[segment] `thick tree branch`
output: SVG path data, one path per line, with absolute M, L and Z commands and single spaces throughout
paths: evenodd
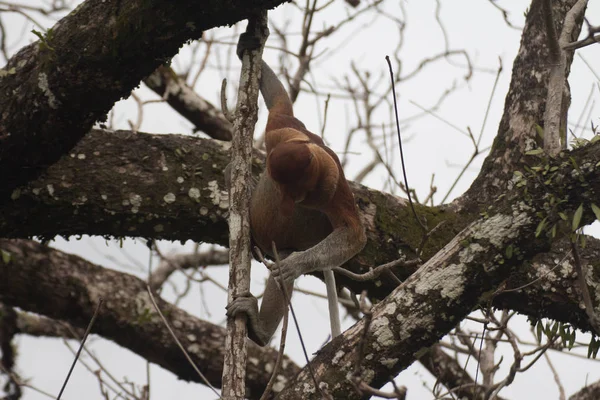
M 465 370 L 463 365 L 459 364 L 456 358 L 445 353 L 439 345 L 433 345 L 419 360 L 433 376 L 459 399 L 478 400 L 485 400 L 487 392 L 489 388 L 475 382 L 473 378 Z M 496 397 L 497 400 L 504 400 L 500 397 Z M 444 398 L 453 398 L 451 395 Z
M 570 103 L 570 93 L 567 79 L 570 63 L 573 56 L 572 51 L 562 49 L 569 43 L 577 38 L 581 27 L 581 23 L 587 4 L 587 0 L 579 0 L 566 14 L 559 38 L 556 37 L 553 24 L 550 0 L 545 0 L 543 9 L 548 12 L 550 20 L 546 20 L 547 30 L 553 34 L 548 35 L 550 54 L 550 76 L 548 82 L 548 93 L 545 107 L 543 128 L 544 136 L 544 149 L 549 155 L 556 156 L 561 150 L 566 148 L 567 136 L 567 113 Z
M 181 2 L 174 6 L 173 2 L 162 0 L 111 2 L 100 0 L 87 0 L 45 33 L 42 39 L 21 49 L 4 68 L 6 72 L 0 81 L 0 168 L 5 177 L 0 192 L 0 200 L 5 201 L 14 188 L 32 179 L 67 152 L 85 135 L 97 120 L 102 120 L 116 101 L 129 95 L 142 79 L 176 54 L 180 46 L 188 40 L 200 38 L 204 30 L 233 23 L 248 17 L 253 11 L 270 8 L 280 4 L 282 0 L 255 0 L 250 4 L 245 0 L 236 0 L 225 3 L 216 0 Z
M 600 396 L 600 382 L 595 382 L 590 385 L 583 388 L 569 397 L 569 400 L 597 400 Z
M 14 200 L 0 207 L 0 237 L 23 237 L 40 236 L 46 238 L 86 234 L 114 237 L 132 236 L 160 238 L 171 240 L 192 240 L 227 245 L 227 225 L 225 219 L 229 196 L 224 189 L 222 171 L 229 161 L 227 143 L 176 135 L 150 135 L 96 130 L 87 135 L 70 154 L 48 169 L 42 177 L 21 188 Z M 579 306 L 578 285 L 573 277 L 570 259 L 564 259 L 570 246 L 557 242 L 550 253 L 538 255 L 532 262 L 522 265 L 508 283 L 507 288 L 524 288 L 499 295 L 494 304 L 498 307 L 512 309 L 536 318 L 545 316 L 572 323 L 583 330 L 590 329 L 585 314 Z M 352 185 L 369 241 L 365 249 L 347 267 L 357 273 L 398 258 L 399 253 L 410 259 L 421 240 L 405 200 L 358 185 Z M 441 221 L 447 221 L 427 242 L 424 259 L 429 258 L 480 213 L 471 214 L 465 208 L 458 214 L 449 209 L 418 206 L 417 211 L 432 227 Z M 600 272 L 592 267 L 600 253 L 598 242 L 590 238 L 582 256 L 590 280 L 593 299 L 600 300 Z M 388 279 L 357 283 L 339 275 L 340 282 L 358 292 L 364 289 L 374 298 L 385 298 L 396 285 Z M 576 163 L 587 167 L 586 158 L 600 157 L 600 144 L 595 144 L 572 154 Z M 554 181 L 548 190 L 559 194 L 571 181 Z M 257 176 L 262 166 L 261 153 L 254 152 L 254 172 Z M 402 281 L 415 270 L 398 268 L 393 271 Z M 581 193 L 597 193 L 593 187 L 585 187 Z M 561 261 L 561 266 L 556 267 L 556 260 Z
M 171 107 L 195 126 L 195 130 L 203 132 L 214 139 L 230 141 L 232 137 L 232 124 L 225 117 L 222 112 L 209 102 L 200 96 L 179 77 L 172 68 L 164 65 L 158 68 L 148 77 L 143 81 L 146 85 L 164 99 Z
M 551 241 L 549 231 L 540 231 L 541 213 L 548 198 L 548 180 L 534 180 L 524 189 L 516 185 L 489 209 L 490 215 L 473 222 L 373 309 L 372 319 L 365 335 L 365 320 L 360 321 L 324 348 L 311 362 L 319 384 L 326 386 L 334 398 L 360 399 L 348 377 L 357 374 L 368 385 L 378 387 L 403 370 L 466 316 L 481 302 L 490 302 L 500 290 L 499 286 L 521 265 L 521 261 L 548 250 Z M 600 191 L 600 175 L 596 171 L 600 147 L 589 146 L 581 151 L 582 161 L 586 168 L 578 169 L 575 175 L 580 184 L 571 181 L 562 193 L 573 202 L 570 206 L 565 202 L 543 212 L 550 228 L 560 220 L 559 213 L 571 215 L 586 196 L 581 192 L 588 185 Z M 279 396 L 281 400 L 296 398 L 300 392 L 308 399 L 319 398 L 319 391 L 314 388 L 313 380 L 306 367 Z M 569 162 L 556 164 L 557 175 L 548 178 L 565 183 L 570 180 Z M 360 372 L 353 369 L 360 354 L 358 349 L 364 349 Z M 589 222 L 595 218 L 588 208 L 584 219 Z
M 94 325 L 93 332 L 113 341 L 172 372 L 183 380 L 198 381 L 198 376 L 188 363 L 154 310 L 147 293 L 145 283 L 136 277 L 94 265 L 76 256 L 66 254 L 31 241 L 1 239 L 0 248 L 11 256 L 7 264 L 0 260 L 0 302 L 68 322 L 76 327 L 86 327 L 94 310 L 94 305 L 101 296 L 105 303 Z M 220 386 L 223 362 L 225 329 L 201 320 L 156 297 L 160 308 L 169 320 L 170 324 L 196 364 L 214 386 Z M 252 398 L 258 398 L 267 384 L 271 371 L 267 366 L 268 362 L 274 363 L 278 353 L 274 350 L 257 346 L 249 341 L 248 346 L 249 356 L 258 361 L 247 365 L 246 395 Z M 287 359 L 281 372 L 282 379 L 291 377 L 299 368 Z
M 543 131 L 544 115 L 548 93 L 548 84 L 552 70 L 551 66 L 545 20 L 542 10 L 543 0 L 533 0 L 526 19 L 519 51 L 513 65 L 510 88 L 505 100 L 504 112 L 490 153 L 484 162 L 480 173 L 467 193 L 456 202 L 456 206 L 479 207 L 483 210 L 504 192 L 508 181 L 512 178 L 513 172 L 523 164 L 527 152 L 541 146 L 542 141 L 539 132 Z M 555 27 L 562 27 L 567 13 L 576 4 L 577 0 L 551 1 Z M 568 78 L 573 57 L 573 52 L 565 52 L 563 79 L 560 83 L 561 87 L 568 87 L 566 80 Z M 581 29 L 582 20 L 578 19 L 572 26 L 570 33 L 573 37 L 577 37 Z M 566 109 L 559 110 L 566 115 Z M 564 105 L 569 103 L 565 100 Z

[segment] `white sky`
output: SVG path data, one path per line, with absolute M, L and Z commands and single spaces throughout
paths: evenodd
M 420 112 L 413 102 L 428 108 L 437 101 L 439 94 L 455 83 L 462 88 L 444 103 L 437 115 L 464 130 L 469 126 L 477 136 L 480 131 L 500 56 L 504 67 L 483 134 L 482 147 L 489 146 L 494 138 L 501 116 L 514 58 L 519 46 L 521 31 L 507 27 L 500 13 L 487 1 L 463 0 L 459 2 L 442 2 L 441 16 L 448 34 L 450 49 L 466 49 L 477 68 L 493 72 L 477 72 L 469 82 L 464 82 L 465 69 L 442 61 L 425 69 L 420 77 L 397 86 L 401 119 Z M 422 198 L 428 193 L 432 173 L 439 192 L 435 199 L 439 202 L 473 151 L 469 139 L 436 118 L 425 118 L 413 122 L 403 128 L 406 161 L 410 184 Z M 376 76 L 387 71 L 384 56 L 393 52 L 398 38 L 398 29 L 387 18 L 368 16 L 346 26 L 330 39 L 325 40 L 319 50 L 326 52 L 313 65 L 311 72 L 323 92 L 332 91 L 334 80 L 340 81 L 350 73 L 350 62 Z M 19 336 L 18 371 L 34 385 L 56 395 L 72 360 L 62 341 L 54 339 L 36 339 Z M 423 59 L 444 50 L 443 36 L 434 16 L 436 5 L 435 0 L 405 2 L 407 24 L 401 56 L 405 73 L 410 71 Z M 58 240 L 52 245 L 107 267 L 122 270 L 144 277 L 148 262 L 148 250 L 144 244 L 133 240 L 125 241 L 124 250 L 139 261 L 140 268 L 133 266 L 115 242 L 85 238 L 79 242 Z M 92 336 L 89 345 L 113 375 L 143 385 L 146 379 L 146 364 L 144 360 L 108 341 Z M 297 293 L 293 301 L 309 353 L 316 351 L 327 339 L 327 308 L 324 301 Z M 508 399 L 558 398 L 558 391 L 546 362 L 542 360 L 526 373 L 517 375 L 515 382 L 500 394 Z M 578 120 L 591 89 L 595 103 L 591 116 L 596 125 L 600 124 L 598 103 L 600 89 L 592 71 L 576 55 L 570 79 L 572 93 L 571 122 Z M 551 357 L 568 395 L 600 378 L 597 362 L 551 352 Z M 152 398 L 215 398 L 204 386 L 179 381 L 170 373 L 152 365 Z M 209 284 L 203 287 L 205 299 L 210 299 L 209 313 L 204 307 L 198 286 L 194 283 L 191 295 L 180 305 L 187 311 L 215 323 L 224 324 L 225 294 Z M 163 105 L 147 105 L 141 131 L 160 133 L 190 133 L 191 124 Z M 332 101 L 329 108 L 326 138 L 334 150 L 342 152 L 349 121 L 353 120 L 348 104 Z M 78 364 L 63 399 L 101 399 L 95 377 Z M 220 79 L 226 76 L 230 82 L 237 82 L 239 63 L 233 58 L 231 71 L 210 68 L 201 76 L 196 88 L 200 94 L 217 104 Z M 408 399 L 426 399 L 432 396 L 422 383 L 432 386 L 431 376 L 417 363 L 398 377 L 397 382 L 408 386 Z M 12 52 L 37 38 L 29 32 L 34 26 L 17 15 L 4 13 L 0 17 L 9 27 L 8 41 Z M 296 114 L 313 131 L 319 132 L 324 100 L 302 93 L 295 106 Z M 347 177 L 352 178 L 372 157 L 363 137 L 358 136 L 353 143 L 351 161 L 346 168 Z M 269 15 L 280 26 L 291 24 L 290 32 L 299 32 L 298 10 L 292 4 L 285 4 Z M 343 1 L 339 0 L 315 20 L 315 27 L 328 26 L 338 21 L 348 8 Z M 118 128 L 128 129 L 127 120 L 136 118 L 136 109 L 132 100 L 117 103 L 115 117 Z M 524 23 L 524 12 L 529 2 L 501 1 L 501 5 L 509 8 L 511 22 L 521 28 Z M 464 192 L 477 174 L 484 157 L 479 157 L 452 193 L 454 198 Z M 291 328 L 288 335 L 287 354 L 300 364 L 304 364 L 295 331 Z M 580 54 L 592 65 L 600 65 L 600 44 L 580 50 Z M 364 183 L 375 188 L 382 188 L 386 180 L 385 170 L 379 166 Z M 324 285 L 315 278 L 306 277 L 299 280 L 298 287 L 324 292 Z M 260 293 L 266 272 L 262 266 L 254 266 L 253 293 Z M 528 323 L 522 317 L 512 326 L 524 339 L 531 340 Z M 599 25 L 600 3 L 592 0 L 587 14 L 593 24 Z M 227 285 L 227 268 L 217 267 L 209 269 L 209 274 L 223 284 Z M 234 43 L 234 28 L 214 30 L 215 38 Z M 501 380 L 510 364 L 511 352 L 504 349 L 496 354 L 506 356 L 497 376 Z M 189 48 L 184 48 L 173 64 L 175 68 L 189 62 Z M 23 399 L 28 400 L 46 399 L 41 395 L 26 389 Z M 266 60 L 276 64 L 278 51 L 266 50 Z M 164 242 L 162 251 L 181 250 L 180 246 Z M 377 124 L 389 123 L 389 115 L 377 113 Z M 263 131 L 265 112 L 263 105 L 257 132 Z M 388 11 L 401 19 L 398 9 L 388 1 Z M 157 98 L 147 88 L 138 91 L 145 98 Z M 172 281 L 182 289 L 184 280 L 178 274 Z M 290 48 L 294 50 L 299 38 L 290 39 Z M 167 288 L 165 298 L 173 300 L 173 291 Z M 279 43 L 272 32 L 271 45 L 277 47 Z M 317 316 L 323 329 L 313 329 Z M 464 66 L 463 60 L 456 56 L 453 63 Z M 344 321 L 345 328 L 353 325 L 349 318 Z M 234 99 L 234 89 L 231 84 L 229 99 Z M 475 363 L 471 359 L 468 370 L 472 373 Z M 39 18 L 49 28 L 51 21 Z M 215 60 L 211 59 L 208 66 L 215 67 Z M 396 173 L 401 174 L 395 162 Z M 27 4 L 40 4 L 32 0 Z

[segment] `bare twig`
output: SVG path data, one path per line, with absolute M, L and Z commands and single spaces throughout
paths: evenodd
M 286 342 L 289 319 L 289 314 L 290 304 L 288 295 L 283 284 L 279 282 L 280 287 L 283 293 L 286 300 L 286 309 L 283 315 L 283 324 L 281 334 L 278 354 L 273 371 L 270 379 L 260 400 L 265 400 L 269 398 L 269 395 L 276 380 L 277 375 L 282 363 L 285 346 Z M 279 263 L 277 262 L 275 267 L 279 269 Z M 275 253 L 277 261 L 279 261 L 277 253 Z
M 394 106 L 394 110 L 396 122 L 396 126 L 399 143 L 399 148 L 401 160 L 402 170 L 404 179 L 404 183 L 406 187 L 408 198 L 414 217 L 416 221 L 424 232 L 427 232 L 427 228 L 418 216 L 415 209 L 411 196 L 409 192 L 409 188 L 406 170 L 403 153 L 401 137 L 399 121 L 396 94 L 394 76 L 392 67 L 391 62 L 389 56 L 386 56 L 386 60 L 388 64 L 391 82 L 392 84 L 392 90 Z
M 66 386 L 83 348 L 89 334 L 99 313 L 101 306 L 104 300 L 100 297 L 96 308 L 88 326 L 81 341 L 80 346 L 76 354 L 72 364 L 64 381 L 56 400 L 60 400 Z
M 366 281 L 373 280 L 377 278 L 384 272 L 396 267 L 415 267 L 421 264 L 422 260 L 418 259 L 410 260 L 398 259 L 376 267 L 365 273 L 361 274 L 357 274 L 347 270 L 341 267 L 337 267 L 333 269 L 335 272 L 345 276 L 353 280 L 358 281 Z
M 563 49 L 568 50 L 573 50 L 588 46 L 589 45 L 600 42 L 600 26 L 591 26 L 588 22 L 588 36 L 584 39 L 567 44 L 563 46 Z
M 572 241 L 571 246 L 573 254 L 575 271 L 578 276 L 579 285 L 581 290 L 587 316 L 592 327 L 597 335 L 600 335 L 600 321 L 596 314 L 589 291 L 587 284 L 586 273 L 581 263 L 578 247 L 576 242 Z
M 557 155 L 562 149 L 566 148 L 566 135 L 568 103 L 570 102 L 570 95 L 566 86 L 567 60 L 567 51 L 562 49 L 570 40 L 575 28 L 575 22 L 584 11 L 588 0 L 579 0 L 566 14 L 560 37 L 557 40 L 552 17 L 551 0 L 544 0 L 543 10 L 550 51 L 550 60 L 552 64 L 548 85 L 548 90 L 544 115 L 544 150 L 552 156 Z
M 170 325 L 162 313 L 155 299 L 149 286 L 147 286 L 147 290 L 150 300 L 159 316 L 175 342 L 182 352 L 189 363 L 199 376 L 201 381 L 206 385 L 220 398 L 221 397 L 214 387 L 213 387 L 205 376 L 198 368 L 192 359 L 189 354 L 175 334 Z
M 559 400 L 565 400 L 566 396 L 564 387 L 561 382 L 560 377 L 551 360 L 547 352 L 544 352 L 544 357 L 552 373 L 554 380 L 556 383 L 559 390 Z

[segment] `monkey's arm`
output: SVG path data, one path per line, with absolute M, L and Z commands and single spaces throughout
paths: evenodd
M 291 101 L 283 85 L 272 70 L 264 60 L 262 60 L 261 69 L 260 90 L 266 105 L 270 113 L 274 113 L 293 116 L 293 110 Z M 246 32 L 240 35 L 236 51 L 237 55 L 241 59 L 243 55 L 244 51 L 256 49 L 259 45 L 258 39 L 250 34 Z
M 326 208 L 321 209 L 328 217 L 334 230 L 324 239 L 314 246 L 303 251 L 293 253 L 280 262 L 280 268 L 271 272 L 276 279 L 280 277 L 286 284 L 290 284 L 301 275 L 316 271 L 322 271 L 338 267 L 342 265 L 363 249 L 366 243 L 366 236 L 358 215 L 352 194 L 342 174 L 338 185 L 338 189 Z

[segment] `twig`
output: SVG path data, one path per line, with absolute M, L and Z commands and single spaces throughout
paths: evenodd
M 198 368 L 194 362 L 191 357 L 175 334 L 170 325 L 162 313 L 152 293 L 151 288 L 147 285 L 147 290 L 150 300 L 159 316 L 175 342 L 182 352 L 189 363 L 199 376 L 201 381 L 206 385 L 220 398 L 221 397 L 215 388 L 211 384 L 202 372 Z
M 548 87 L 544 117 L 544 150 L 553 157 L 566 147 L 566 134 L 561 144 L 562 133 L 561 129 L 566 131 L 566 124 L 569 96 L 564 93 L 568 90 L 565 86 L 567 66 L 567 51 L 560 48 L 568 43 L 575 28 L 577 18 L 584 12 L 588 0 L 579 0 L 566 14 L 560 36 L 558 40 L 554 31 L 554 24 L 552 16 L 551 0 L 544 0 L 543 10 L 550 51 L 550 60 L 552 65 L 548 82 Z
M 226 89 L 227 87 L 227 80 L 228 79 L 224 78 L 221 85 L 221 105 L 222 111 L 225 117 L 229 122 L 233 122 L 234 121 L 234 117 L 233 115 L 228 108 L 227 103 Z
M 571 244 L 575 266 L 575 270 L 578 276 L 579 285 L 581 290 L 586 312 L 591 326 L 597 335 L 600 335 L 600 324 L 597 316 L 596 315 L 587 284 L 586 273 L 582 266 L 578 248 L 577 243 L 572 241 Z
M 573 50 L 588 46 L 589 45 L 600 42 L 600 26 L 592 26 L 588 24 L 588 36 L 581 40 L 573 42 L 563 46 L 563 49 L 568 50 Z
M 260 400 L 265 400 L 269 398 L 269 395 L 275 382 L 278 372 L 281 366 L 283 360 L 283 356 L 285 349 L 289 319 L 289 315 L 290 303 L 287 299 L 287 293 L 285 293 L 285 288 L 281 282 L 279 282 L 280 287 L 286 298 L 286 310 L 283 315 L 283 323 L 280 340 L 279 349 L 273 372 L 266 387 Z M 276 263 L 276 268 L 279 268 L 279 262 Z M 278 255 L 275 256 L 278 258 Z
M 325 131 L 326 127 L 327 119 L 328 112 L 329 102 L 331 98 L 331 94 L 328 94 L 326 99 L 325 101 L 324 110 L 323 123 L 321 131 L 321 137 L 324 141 L 325 139 Z
M 78 350 L 73 361 L 66 377 L 61 388 L 56 400 L 60 400 L 61 397 L 68 382 L 74 368 L 80 355 L 89 334 L 99 313 L 100 308 L 103 302 L 103 298 L 100 297 L 96 308 L 82 339 Z
M 560 379 L 560 377 L 557 372 L 547 352 L 544 352 L 544 356 L 547 363 L 552 373 L 554 379 L 558 387 L 559 391 L 559 400 L 565 400 L 566 398 L 565 391 Z
M 411 267 L 420 265 L 423 261 L 417 258 L 412 260 L 405 261 L 404 259 L 398 259 L 379 266 L 375 268 L 371 269 L 367 272 L 362 274 L 357 274 L 340 267 L 333 268 L 333 272 L 334 271 L 351 279 L 357 281 L 361 281 L 361 282 L 373 280 L 377 278 L 384 272 L 396 267 Z
M 561 51 L 559 46 L 558 39 L 554 24 L 554 19 L 552 9 L 552 0 L 544 0 L 542 8 L 546 31 L 546 35 L 548 39 L 548 44 L 550 51 L 550 58 L 553 63 L 557 63 L 560 62 Z
M 318 383 L 315 373 L 310 362 L 302 334 L 301 333 L 300 328 L 294 309 L 292 305 L 290 296 L 287 292 L 285 285 L 281 282 L 276 282 L 278 283 L 283 295 L 285 303 L 287 304 L 291 312 L 294 323 L 301 345 L 307 366 L 312 379 L 315 386 L 315 390 L 319 390 L 321 393 L 323 398 L 328 399 L 332 397 L 325 393 Z M 272 247 L 273 255 L 275 259 L 275 263 L 269 268 L 279 268 L 280 260 L 278 251 L 274 242 L 272 242 Z M 262 255 L 259 251 L 258 255 L 262 258 Z M 266 264 L 265 264 L 268 268 L 270 267 Z
M 424 232 L 428 231 L 426 227 L 417 215 L 410 193 L 404 160 L 402 144 L 398 114 L 397 103 L 393 70 L 389 56 L 385 56 L 386 60 L 388 64 L 390 74 L 390 78 L 392 83 L 392 90 L 396 123 L 397 132 L 399 143 L 399 149 L 400 153 L 403 176 L 409 202 L 415 219 L 423 231 Z

